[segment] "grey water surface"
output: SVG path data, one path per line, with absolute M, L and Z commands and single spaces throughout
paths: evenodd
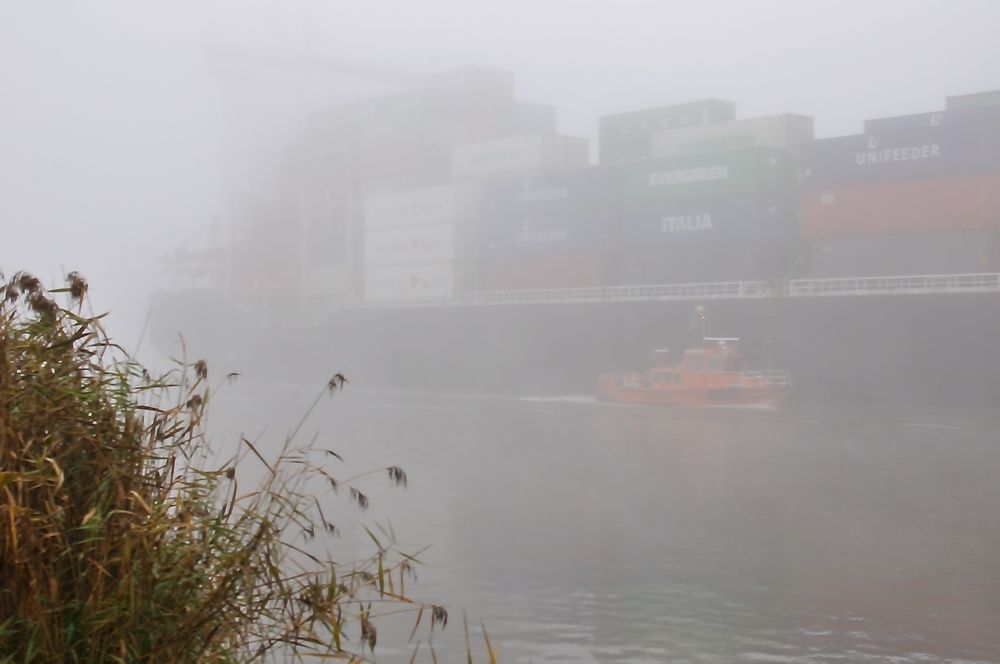
M 417 579 L 408 589 L 416 598 L 446 604 L 452 612 L 448 628 L 433 639 L 440 661 L 465 660 L 462 611 L 467 611 L 474 653 L 483 661 L 481 620 L 503 662 L 992 662 L 1000 660 L 1000 485 L 995 478 L 1000 456 L 994 423 L 981 417 L 919 413 L 856 415 L 738 411 L 675 411 L 594 403 L 589 398 L 523 399 L 372 393 L 349 389 L 322 402 L 302 431 L 342 454 L 353 469 L 401 465 L 410 477 L 408 489 L 392 488 L 381 473 L 359 480 L 374 505 L 364 514 L 342 500 L 333 508 L 345 533 L 333 545 L 348 557 L 372 548 L 359 524 L 391 526 L 404 549 L 415 551 L 426 545 Z M 306 389 L 243 386 L 219 397 L 213 407 L 214 427 L 222 439 L 239 429 L 280 439 L 279 416 L 303 410 L 313 393 Z M 375 653 L 379 662 L 408 662 L 414 645 L 405 643 L 412 622 L 393 628 L 390 622 Z

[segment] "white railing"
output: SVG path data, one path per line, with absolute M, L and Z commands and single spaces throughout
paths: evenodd
M 864 295 L 963 293 L 1000 292 L 1000 273 L 919 275 L 901 276 L 816 279 L 804 279 L 788 281 L 786 289 L 789 296 Z
M 367 300 L 357 297 L 336 299 L 331 303 L 334 309 L 421 307 L 445 307 L 618 302 L 679 301 L 723 299 L 751 299 L 769 297 L 801 297 L 983 293 L 1000 293 L 1000 273 L 918 275 L 902 276 L 812 279 L 800 279 L 774 282 L 746 281 L 581 288 L 533 290 L 490 291 L 458 293 L 447 296 L 390 300 Z

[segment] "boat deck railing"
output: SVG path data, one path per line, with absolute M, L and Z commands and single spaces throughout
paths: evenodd
M 553 304 L 670 301 L 697 301 L 719 299 L 755 299 L 773 297 L 831 297 L 842 296 L 954 294 L 975 293 L 1000 293 L 1000 273 L 971 273 L 967 274 L 943 274 L 760 281 L 741 281 L 552 289 L 461 292 L 439 296 L 383 298 L 346 297 L 334 299 L 330 303 L 334 309 L 426 307 L 454 307 Z

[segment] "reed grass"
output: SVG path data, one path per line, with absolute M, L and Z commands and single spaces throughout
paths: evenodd
M 238 662 L 319 655 L 357 663 L 371 657 L 378 644 L 378 616 L 405 610 L 414 612 L 413 640 L 419 630 L 443 629 L 448 618 L 445 608 L 411 599 L 405 584 L 419 560 L 398 550 L 390 536 L 369 532 L 375 549 L 366 559 L 343 564 L 315 554 L 308 542 L 337 533 L 333 517 L 323 512 L 323 494 L 338 491 L 362 508 L 369 500 L 353 479 L 341 481 L 325 464 L 341 462 L 336 451 L 300 446 L 290 434 L 276 458 L 268 458 L 254 441 L 242 439 L 240 454 L 217 468 L 207 465 L 215 456 L 204 434 L 203 419 L 210 394 L 208 366 L 199 361 L 155 378 L 108 338 L 99 316 L 83 314 L 88 283 L 76 273 L 69 274 L 67 287 L 47 292 L 31 274 L 21 273 L 0 280 L 0 662 Z M 243 463 L 262 462 L 265 478 L 248 490 L 240 486 Z M 315 402 L 344 388 L 345 378 L 337 373 L 319 393 Z M 406 486 L 405 471 L 392 466 L 380 470 L 392 484 Z M 489 661 L 496 658 L 484 629 Z

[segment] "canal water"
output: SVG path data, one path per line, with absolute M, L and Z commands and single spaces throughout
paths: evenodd
M 392 487 L 383 472 L 357 480 L 373 505 L 363 513 L 341 496 L 323 498 L 343 534 L 332 543 L 334 553 L 347 559 L 372 549 L 361 525 L 393 531 L 404 551 L 423 550 L 417 579 L 406 587 L 417 598 L 449 606 L 450 622 L 432 641 L 439 661 L 465 661 L 462 612 L 467 616 L 475 661 L 485 661 L 481 622 L 503 662 L 893 662 L 1000 662 L 1000 444 L 996 422 L 980 414 L 719 411 L 675 411 L 594 403 L 589 398 L 524 399 L 367 392 L 351 388 L 321 401 L 299 435 L 344 456 L 342 476 L 394 464 L 405 468 L 409 488 Z M 222 450 L 242 432 L 273 452 L 317 391 L 288 385 L 264 388 L 237 384 L 223 390 L 211 405 L 212 434 Z M 413 616 L 388 618 L 376 652 L 378 662 L 409 662 L 415 642 L 421 641 L 418 661 L 430 661 L 426 630 L 407 643 Z

